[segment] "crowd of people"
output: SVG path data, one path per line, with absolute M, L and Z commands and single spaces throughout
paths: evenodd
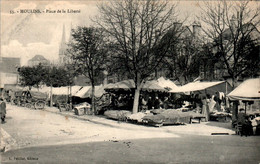
M 209 114 L 214 111 L 222 112 L 225 111 L 225 98 L 224 94 L 217 92 L 216 93 L 211 95 L 207 94 L 196 94 L 188 95 L 178 94 L 174 94 L 160 93 L 162 94 L 148 92 L 146 93 L 141 93 L 139 99 L 139 111 L 142 111 L 156 109 L 177 109 L 185 107 L 195 111 L 195 112 L 204 114 L 207 122 L 209 119 Z M 111 96 L 111 104 L 119 109 L 126 109 L 131 110 L 133 106 L 134 97 L 133 94 L 128 94 L 124 93 L 118 94 L 113 93 Z

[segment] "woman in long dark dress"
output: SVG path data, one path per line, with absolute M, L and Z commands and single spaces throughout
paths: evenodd
M 158 97 L 156 97 L 154 103 L 154 107 L 155 109 L 159 109 L 160 107 L 160 101 Z
M 206 123 L 209 119 L 209 110 L 208 101 L 205 95 L 202 99 L 202 113 L 205 117 L 205 118 Z

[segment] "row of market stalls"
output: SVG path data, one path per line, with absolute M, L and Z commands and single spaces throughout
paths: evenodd
M 157 125 L 159 126 L 163 124 L 175 124 L 190 123 L 192 119 L 196 119 L 200 120 L 206 117 L 200 113 L 203 111 L 193 111 L 195 108 L 190 100 L 194 99 L 193 95 L 200 95 L 195 99 L 199 102 L 202 96 L 208 94 L 212 95 L 220 91 L 224 96 L 231 91 L 231 86 L 224 81 L 212 82 L 192 82 L 182 86 L 175 85 L 175 83 L 168 79 L 162 77 L 156 80 L 145 82 L 141 90 L 140 107 L 140 111 L 136 114 L 132 114 L 126 110 L 121 110 L 126 108 L 120 108 L 120 111 L 108 111 L 104 114 L 109 117 L 115 119 L 121 119 L 117 117 L 127 118 L 133 121 L 142 122 L 146 122 L 150 124 Z M 127 80 L 116 83 L 108 85 L 105 89 L 106 91 L 115 93 L 120 98 L 116 97 L 120 100 L 121 96 L 132 94 L 135 87 L 135 84 L 133 80 Z M 147 96 L 146 95 L 150 98 L 146 98 L 147 103 L 143 103 L 142 98 Z M 147 109 L 152 111 L 149 113 L 145 113 L 141 109 Z M 164 105 L 155 105 L 156 101 L 160 102 Z M 149 108 L 149 100 L 153 103 Z M 126 102 L 130 102 L 129 101 L 128 97 Z M 176 106 L 177 103 L 180 106 Z M 168 104 L 165 106 L 166 102 Z M 144 108 L 142 106 L 147 106 Z M 129 108 L 131 109 L 131 105 Z
M 157 91 L 175 93 L 182 93 L 189 94 L 193 92 L 214 94 L 216 92 L 222 92 L 226 94 L 229 93 L 228 97 L 232 100 L 259 100 L 259 92 L 256 91 L 259 87 L 259 78 L 246 80 L 233 91 L 230 85 L 226 81 L 208 82 L 200 81 L 192 82 L 182 86 L 175 85 L 175 83 L 168 79 L 162 77 L 156 80 L 146 82 L 141 90 L 148 91 Z M 71 91 L 71 95 L 82 98 L 86 98 L 91 96 L 91 86 L 74 86 L 68 87 L 49 87 L 33 88 L 30 90 L 34 91 L 50 94 L 51 91 L 53 95 L 69 95 Z M 95 97 L 101 97 L 105 92 L 105 90 L 109 91 L 124 90 L 130 90 L 135 88 L 135 84 L 133 80 L 126 80 L 112 84 L 95 86 Z M 10 90 L 14 91 L 21 90 L 28 90 L 28 87 L 23 87 L 15 85 L 7 85 L 3 87 L 6 90 Z
M 236 116 L 237 112 L 233 110 L 234 103 L 234 99 L 239 100 L 254 100 L 254 104 L 259 104 L 259 79 L 251 79 L 247 80 L 238 87 L 232 92 L 232 87 L 225 81 L 207 82 L 195 81 L 182 86 L 176 86 L 172 81 L 160 78 L 154 81 L 150 81 L 144 84 L 142 90 L 144 92 L 149 92 L 150 97 L 155 91 L 156 95 L 160 95 L 160 93 L 165 95 L 169 94 L 178 95 L 185 95 L 190 98 L 195 95 L 199 96 L 196 98 L 203 99 L 201 97 L 211 95 L 208 98 L 212 99 L 218 96 L 218 99 L 223 99 L 218 103 L 224 108 L 220 108 L 217 111 L 216 108 L 211 108 L 214 109 L 210 111 L 210 119 L 221 121 L 227 121 L 231 119 L 232 113 Z M 160 124 L 164 121 L 169 123 L 185 122 L 186 124 L 188 119 L 177 120 L 182 118 L 181 116 L 187 117 L 194 118 L 204 118 L 199 113 L 205 114 L 205 113 L 194 111 L 197 113 L 183 113 L 183 108 L 186 109 L 183 103 L 183 106 L 177 109 L 171 110 L 171 108 L 166 111 L 163 109 L 155 109 L 152 115 L 148 115 L 140 112 L 134 115 L 130 113 L 121 111 L 118 112 L 114 111 L 110 111 L 105 114 L 111 118 L 117 119 L 118 116 L 125 116 L 135 121 L 144 122 L 142 121 L 153 122 L 156 124 Z M 116 93 L 119 95 L 127 91 L 131 91 L 135 86 L 133 80 L 126 80 L 110 85 L 104 90 Z M 258 108 L 255 108 L 255 113 L 259 112 L 259 105 Z M 180 109 L 182 113 L 176 113 Z M 208 103 L 209 107 L 214 105 Z M 213 102 L 216 104 L 217 102 Z
M 175 85 L 175 83 L 168 79 L 161 77 L 160 79 L 145 82 L 141 90 L 140 103 L 140 108 L 139 113 L 134 115 L 130 112 L 132 107 L 135 84 L 133 80 L 128 80 L 106 85 L 100 85 L 95 87 L 95 97 L 99 100 L 106 101 L 106 99 L 112 104 L 111 108 L 105 108 L 111 112 L 104 113 L 111 118 L 117 118 L 122 116 L 122 119 L 128 118 L 133 121 L 152 122 L 160 124 L 163 122 L 167 122 L 168 124 L 175 123 L 186 123 L 190 122 L 192 118 L 196 119 L 197 118 L 201 119 L 205 117 L 205 113 L 201 110 L 197 110 L 197 107 L 203 97 L 210 95 L 209 98 L 213 99 L 212 95 L 224 98 L 224 103 L 219 103 L 226 106 L 224 107 L 228 109 L 226 100 L 234 100 L 232 101 L 242 100 L 253 101 L 260 100 L 259 91 L 259 78 L 255 79 L 249 79 L 243 83 L 233 91 L 230 85 L 225 81 L 208 82 L 200 81 L 192 82 L 182 86 Z M 74 103 L 78 103 L 86 101 L 90 103 L 90 98 L 92 94 L 92 88 L 89 86 L 72 86 L 70 87 L 66 87 L 52 88 L 48 87 L 36 88 L 32 88 L 31 91 L 43 93 L 47 94 L 48 96 L 53 95 L 53 103 L 61 99 L 67 103 L 71 94 Z M 230 112 L 220 108 L 220 111 L 211 112 L 217 117 L 224 116 L 231 116 Z M 156 103 L 158 98 L 162 102 L 168 102 L 167 106 L 162 105 L 158 106 L 155 104 L 149 104 L 149 102 Z M 26 88 L 13 87 L 15 88 L 5 88 L 10 90 L 21 89 L 26 90 Z M 111 96 L 104 98 L 108 93 Z M 152 114 L 146 111 L 153 110 Z M 117 109 L 117 111 L 110 110 L 112 109 Z M 142 98 L 145 100 L 143 104 Z M 118 103 L 114 103 L 115 99 Z M 129 108 L 126 108 L 127 104 Z M 125 102 L 121 100 L 126 100 Z
M 206 91 L 210 93 L 212 92 L 219 91 L 224 92 L 226 93 L 231 91 L 231 87 L 225 81 L 213 82 L 195 82 L 189 83 L 183 86 L 179 86 L 175 85 L 175 83 L 168 79 L 167 80 L 162 77 L 157 80 L 149 81 L 148 81 L 143 85 L 142 90 L 150 92 L 155 91 L 163 92 L 178 93 L 188 93 L 196 91 Z M 54 95 L 67 95 L 71 94 L 73 96 L 82 98 L 86 98 L 91 96 L 91 86 L 70 86 L 72 87 L 66 86 L 68 87 L 44 87 L 36 88 L 32 87 L 31 90 L 36 92 L 40 92 L 49 94 L 51 93 Z M 95 95 L 96 97 L 100 97 L 105 93 L 105 89 L 107 91 L 112 91 L 123 90 L 127 91 L 131 90 L 135 88 L 135 84 L 133 80 L 126 80 L 112 84 L 95 86 Z M 27 90 L 30 88 L 26 87 L 16 86 L 12 85 L 12 86 L 8 85 L 10 86 L 4 86 L 5 90 L 10 90 L 14 91 L 21 90 Z

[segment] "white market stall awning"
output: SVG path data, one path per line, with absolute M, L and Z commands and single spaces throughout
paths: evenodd
M 92 95 L 92 87 L 90 86 L 85 86 L 87 87 L 83 87 L 75 94 L 72 96 L 83 98 L 90 98 Z M 104 88 L 107 86 L 101 85 L 98 86 L 95 86 L 95 97 L 101 97 L 105 92 Z
M 52 90 L 52 94 L 55 95 L 69 95 L 69 87 L 53 87 Z
M 134 80 L 130 79 L 128 80 L 126 80 L 111 84 L 108 84 L 105 88 L 105 90 L 122 90 L 129 91 L 135 88 L 135 84 Z M 151 81 L 146 81 L 143 85 L 142 90 L 145 91 L 149 91 L 147 92 L 153 91 L 157 91 L 166 92 L 168 91 L 164 88 L 158 85 L 158 82 L 155 80 Z
M 54 95 L 69 95 L 70 93 L 70 86 L 58 87 L 52 87 L 52 90 L 51 88 L 51 87 L 44 86 L 39 88 L 32 87 L 32 89 L 30 90 L 39 92 L 44 93 L 51 94 L 51 89 L 52 91 L 53 96 Z M 71 86 L 71 92 L 72 96 L 76 94 L 82 87 L 83 86 Z M 28 89 L 29 88 L 25 89 L 28 90 Z
M 95 91 L 94 96 L 97 97 L 101 97 L 105 92 L 105 90 L 104 90 L 107 85 L 98 85 L 100 86 L 95 86 Z M 85 98 L 86 97 L 91 97 L 92 95 L 92 86 L 84 95 L 83 97 Z
M 81 86 L 72 86 L 71 89 L 71 95 L 74 96 L 75 96 L 75 94 L 83 87 Z
M 169 91 L 173 91 L 178 92 L 179 91 L 179 87 L 172 81 L 168 79 L 167 80 L 163 77 L 159 77 L 161 78 L 157 79 L 158 83 L 158 85 L 164 88 L 169 89 L 171 90 Z
M 260 78 L 256 78 L 254 79 L 249 79 L 240 84 L 240 85 L 227 95 L 232 100 L 247 100 L 251 101 L 256 100 L 260 100 Z
M 224 81 L 208 82 L 203 82 L 198 81 L 194 82 L 191 82 L 185 85 L 178 87 L 178 90 L 174 91 L 176 90 L 169 91 L 173 93 L 183 92 L 187 92 L 200 91 L 208 89 L 215 87 L 215 90 L 218 91 L 224 92 L 226 88 L 225 89 L 226 82 Z M 222 83 L 222 86 L 218 88 L 216 87 L 221 85 Z M 231 87 L 228 87 L 228 91 L 229 89 Z
M 85 86 L 83 87 L 74 94 L 75 97 L 86 98 L 84 95 L 91 89 L 91 86 Z

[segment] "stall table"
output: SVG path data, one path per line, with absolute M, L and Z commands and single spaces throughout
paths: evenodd
M 227 122 L 231 120 L 231 114 L 227 113 L 214 113 L 212 114 L 211 112 L 210 116 L 210 120 L 212 121 Z

